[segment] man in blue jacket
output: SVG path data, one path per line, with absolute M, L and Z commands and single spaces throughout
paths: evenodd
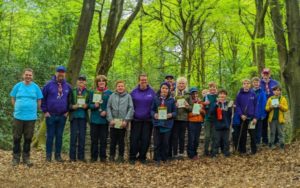
M 244 79 L 242 83 L 243 83 L 243 87 L 238 94 L 236 98 L 236 110 L 238 115 L 241 119 L 241 131 L 238 141 L 239 139 L 238 148 L 239 152 L 242 154 L 246 153 L 246 151 L 247 131 L 249 132 L 251 139 L 251 154 L 255 154 L 257 150 L 255 136 L 256 136 L 255 131 L 252 127 L 248 127 L 252 124 L 256 125 L 257 121 L 257 98 L 255 93 L 250 89 L 251 85 L 251 83 L 249 79 Z
M 271 72 L 269 68 L 264 68 L 261 74 L 262 77 L 260 81 L 260 85 L 261 89 L 265 92 L 266 96 L 266 100 L 270 97 L 274 95 L 272 89 L 273 87 L 278 85 L 279 83 L 275 80 L 271 78 Z M 268 145 L 268 112 L 266 115 L 266 118 L 264 118 L 262 126 L 262 142 L 267 145 Z
M 43 98 L 41 107 L 46 119 L 47 134 L 46 139 L 46 161 L 51 162 L 52 156 L 52 150 L 54 138 L 55 138 L 55 160 L 59 162 L 63 162 L 61 155 L 62 142 L 63 132 L 66 121 L 68 115 L 69 105 L 69 95 L 71 94 L 72 90 L 71 86 L 65 80 L 65 74 L 66 70 L 64 66 L 58 66 L 56 69 L 56 73 L 50 81 L 43 87 L 42 91 L 44 98 Z
M 256 133 L 256 144 L 260 144 L 261 143 L 262 131 L 262 127 L 263 121 L 266 117 L 266 113 L 265 108 L 267 100 L 266 95 L 266 94 L 260 87 L 260 80 L 258 77 L 254 77 L 253 79 L 252 77 L 252 91 L 256 94 L 257 98 L 257 116 Z

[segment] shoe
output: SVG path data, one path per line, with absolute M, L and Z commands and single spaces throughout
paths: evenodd
M 271 144 L 269 145 L 270 149 L 274 150 L 276 147 L 274 144 Z
M 70 159 L 69 162 L 76 162 L 76 159 Z
M 184 154 L 183 153 L 179 153 L 177 159 L 179 160 L 183 160 L 184 158 Z
M 124 163 L 125 159 L 124 161 L 124 157 L 120 156 L 117 158 L 117 163 Z
M 92 158 L 90 159 L 90 163 L 94 163 L 98 161 L 96 160 L 98 159 Z
M 106 158 L 100 158 L 100 162 L 105 163 L 106 162 Z
M 78 159 L 78 161 L 85 163 L 87 163 L 87 160 L 85 159 Z
M 210 152 L 206 150 L 205 152 L 204 150 L 203 156 L 208 156 L 206 157 L 210 156 Z
M 144 159 L 140 161 L 142 164 L 147 165 L 148 163 L 149 162 L 145 159 Z
M 280 149 L 284 150 L 285 149 L 285 145 L 284 144 L 280 144 Z
M 56 156 L 55 159 L 57 162 L 64 162 L 64 160 L 60 157 L 62 156 Z
M 12 162 L 12 166 L 15 166 L 19 165 L 20 161 L 20 159 L 14 158 L 13 158 Z
M 51 162 L 52 161 L 51 156 L 46 156 L 46 160 L 47 162 Z
M 135 165 L 135 160 L 129 160 L 129 164 L 134 165 Z
M 161 164 L 160 161 L 155 161 L 155 166 L 160 167 Z
M 30 160 L 29 156 L 24 156 L 23 154 L 23 163 L 29 167 L 32 167 L 33 165 L 33 164 Z
M 115 161 L 115 157 L 111 156 L 110 155 L 109 160 L 110 162 L 114 162 Z

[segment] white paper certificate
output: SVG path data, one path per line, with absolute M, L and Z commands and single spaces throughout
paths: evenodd
M 114 127 L 114 128 L 118 129 L 122 129 L 123 128 L 122 125 L 122 119 L 114 119 L 114 124 L 115 122 Z
M 194 103 L 193 105 L 192 114 L 200 115 L 198 114 L 200 114 L 201 106 L 200 104 Z
M 79 96 L 77 98 L 77 103 L 79 106 L 83 106 L 85 103 L 85 97 Z
M 249 129 L 255 129 L 255 125 L 252 120 L 249 124 L 248 130 Z
M 158 110 L 158 119 L 161 120 L 167 120 L 167 108 L 165 107 L 159 107 Z
M 100 93 L 94 93 L 93 96 L 93 103 L 101 103 L 102 101 L 102 94 Z
M 277 107 L 279 106 L 279 99 L 277 98 L 275 98 L 271 100 L 271 102 L 272 106 Z
M 179 98 L 181 99 L 177 99 L 178 107 L 179 108 L 184 108 L 185 106 L 185 99 L 183 98 Z

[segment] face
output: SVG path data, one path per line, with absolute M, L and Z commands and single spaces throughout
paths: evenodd
M 86 81 L 82 79 L 78 79 L 77 82 L 77 86 L 81 88 L 84 88 L 86 85 Z
M 125 91 L 125 84 L 123 83 L 118 83 L 116 87 L 116 91 L 119 93 L 124 93 Z
M 144 89 L 147 88 L 148 82 L 148 80 L 146 76 L 140 76 L 139 81 L 140 88 Z
M 186 87 L 186 82 L 185 82 L 181 80 L 177 83 L 177 88 L 181 91 L 185 89 Z
M 217 87 L 214 85 L 213 85 L 209 87 L 209 92 L 212 94 L 216 94 L 217 92 Z
M 106 87 L 106 82 L 102 80 L 101 80 L 97 82 L 97 87 L 103 89 Z
M 255 89 L 258 89 L 260 86 L 260 82 L 258 81 L 253 81 L 252 84 Z
M 197 99 L 198 97 L 198 92 L 193 92 L 191 95 L 193 99 Z
M 165 85 L 163 85 L 160 90 L 161 94 L 161 96 L 167 97 L 169 90 L 169 88 Z
M 25 71 L 23 74 L 23 78 L 26 83 L 30 83 L 33 79 L 33 73 L 30 71 Z
M 249 81 L 244 81 L 243 83 L 243 87 L 244 91 L 249 91 L 250 87 L 251 86 Z
M 59 81 L 61 81 L 65 79 L 65 72 L 63 71 L 58 71 L 60 72 L 56 72 L 56 79 Z
M 206 96 L 208 91 L 206 89 L 201 91 L 203 92 L 201 93 L 203 98 L 204 97 Z
M 262 72 L 262 78 L 267 80 L 268 79 L 270 78 L 270 74 L 268 72 L 264 72 L 263 74 Z
M 227 95 L 226 94 L 222 92 L 223 93 L 219 93 L 218 97 L 220 101 L 225 101 L 227 97 Z
M 276 96 L 280 96 L 281 92 L 281 90 L 279 89 L 277 89 L 273 91 L 274 95 Z
M 164 80 L 169 83 L 170 83 L 170 84 L 174 82 L 173 78 L 169 77 L 168 77 Z

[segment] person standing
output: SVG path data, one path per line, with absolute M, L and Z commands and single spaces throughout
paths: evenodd
M 86 87 L 86 76 L 82 75 L 81 74 L 78 78 L 77 83 L 77 87 L 73 88 L 70 99 L 69 103 L 70 105 L 70 114 L 69 118 L 70 122 L 70 146 L 69 157 L 71 162 L 75 162 L 77 158 L 80 161 L 85 162 L 85 145 L 86 127 L 88 116 L 88 111 L 87 113 L 88 108 L 89 98 L 89 92 Z
M 91 162 L 96 162 L 99 155 L 101 163 L 102 162 L 106 162 L 107 155 L 106 154 L 107 143 L 108 131 L 108 122 L 106 118 L 107 116 L 107 106 L 108 100 L 110 96 L 113 93 L 107 87 L 107 77 L 103 75 L 98 75 L 95 80 L 96 89 L 92 92 L 91 91 L 89 103 L 90 101 L 89 107 L 91 110 L 90 126 L 91 126 L 90 134 L 91 138 Z M 100 147 L 99 146 L 100 143 Z M 100 148 L 100 152 L 99 151 Z
M 63 159 L 61 158 L 62 138 L 65 125 L 68 114 L 69 106 L 69 98 L 72 91 L 71 85 L 67 83 L 65 79 L 66 68 L 63 66 L 58 66 L 56 69 L 56 73 L 48 83 L 43 87 L 42 92 L 44 96 L 41 107 L 46 119 L 46 161 L 51 162 L 52 160 L 52 151 L 54 139 L 55 139 L 55 160 L 58 162 L 63 162 Z
M 155 91 L 149 86 L 148 82 L 148 78 L 146 74 L 140 74 L 139 77 L 139 85 L 131 92 L 131 96 L 133 101 L 134 109 L 134 114 L 133 119 L 131 124 L 130 135 L 130 154 L 129 159 L 131 164 L 134 164 L 136 160 L 140 160 L 142 163 L 146 163 L 146 158 L 147 153 L 150 143 L 152 132 L 153 126 L 151 120 L 151 108 L 152 102 L 155 96 Z
M 34 132 L 34 128 L 35 122 L 37 118 L 37 109 L 39 109 L 41 104 L 41 100 L 43 97 L 41 90 L 37 84 L 33 82 L 33 70 L 29 68 L 25 68 L 23 72 L 23 80 L 15 85 L 10 93 L 12 104 L 14 107 L 14 111 L 13 115 L 14 119 L 13 130 L 13 154 L 12 165 L 15 166 L 20 163 L 21 151 L 21 142 L 22 136 L 24 140 L 23 145 L 22 157 L 23 163 L 30 167 L 33 165 L 30 160 L 30 147 L 32 139 Z

